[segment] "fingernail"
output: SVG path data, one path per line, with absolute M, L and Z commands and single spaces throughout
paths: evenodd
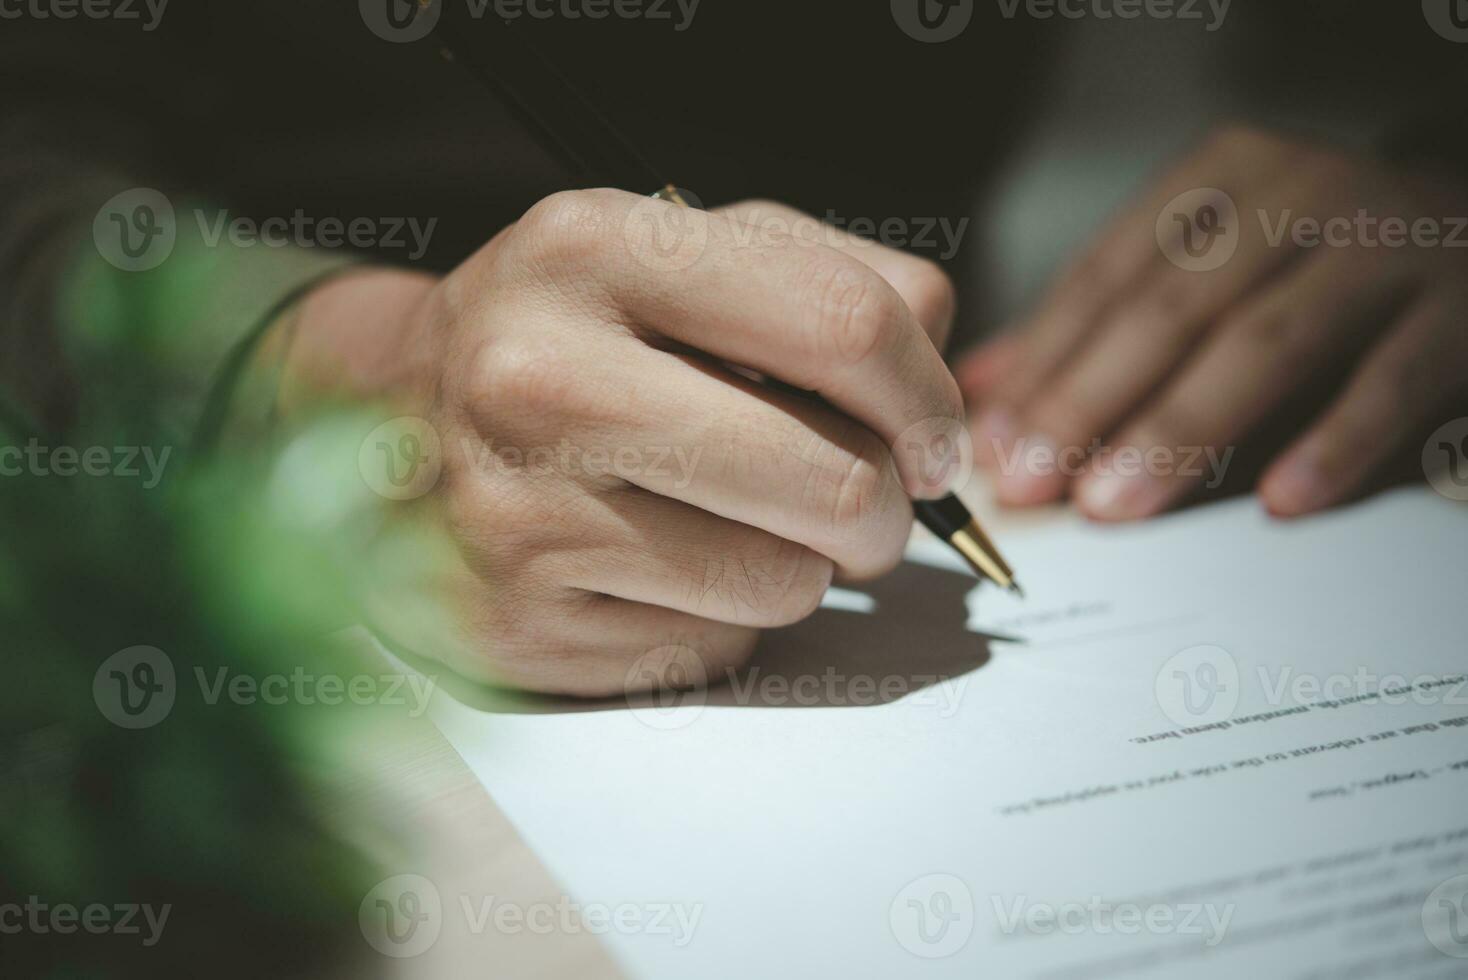
M 1041 435 L 1013 440 L 1015 452 L 1000 461 L 1000 471 L 996 476 L 996 499 L 1005 506 L 1031 506 L 1053 502 L 1065 495 L 1066 477 L 1060 470 L 1053 440 Z
M 1084 481 L 1077 489 L 1076 498 L 1079 508 L 1090 517 L 1105 521 L 1132 520 L 1151 516 L 1164 508 L 1172 491 L 1168 485 L 1145 474 L 1129 475 L 1107 473 L 1094 476 Z
M 1277 516 L 1296 516 L 1321 508 L 1328 502 L 1329 488 L 1313 455 L 1307 450 L 1297 450 L 1270 469 L 1261 483 L 1260 494 L 1269 510 Z

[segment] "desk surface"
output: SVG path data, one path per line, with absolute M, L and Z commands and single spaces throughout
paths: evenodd
M 379 834 L 357 842 L 380 861 L 386 875 L 422 874 L 437 886 L 444 911 L 442 934 L 429 950 L 415 957 L 392 960 L 385 958 L 389 975 L 418 978 L 484 976 L 578 980 L 623 976 L 603 945 L 591 933 L 554 930 L 541 936 L 525 928 L 510 932 L 474 923 L 485 899 L 524 908 L 538 903 L 554 904 L 564 892 L 437 728 L 424 716 L 372 749 L 373 763 L 360 782 L 348 787 L 344 804 L 356 815 L 370 807 Z M 987 498 L 964 494 L 973 512 L 998 537 L 1038 527 L 1057 519 L 1058 508 L 1020 514 L 998 511 Z M 475 912 L 469 915 L 461 903 L 466 899 Z

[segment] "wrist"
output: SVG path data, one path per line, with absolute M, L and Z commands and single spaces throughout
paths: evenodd
M 288 419 L 328 400 L 373 400 L 416 401 L 427 377 L 428 347 L 423 341 L 422 310 L 438 279 L 426 274 L 398 269 L 367 268 L 330 279 L 306 295 L 272 325 L 260 352 L 261 360 L 280 365 L 277 411 Z

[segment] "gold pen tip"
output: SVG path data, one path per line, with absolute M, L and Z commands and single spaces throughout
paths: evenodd
M 1026 598 L 1024 591 L 1016 580 L 1011 580 L 1007 590 L 1016 595 L 1022 599 Z

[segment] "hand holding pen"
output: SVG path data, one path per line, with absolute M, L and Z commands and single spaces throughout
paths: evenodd
M 893 451 L 903 434 L 931 419 L 962 419 L 960 392 L 938 353 L 953 312 L 950 284 L 935 265 L 866 243 L 803 240 L 765 228 L 750 245 L 749 223 L 781 214 L 789 227 L 819 227 L 812 219 L 762 202 L 711 212 L 683 209 L 627 191 L 562 192 L 541 202 L 443 280 L 395 271 L 366 272 L 321 286 L 302 305 L 282 397 L 289 413 L 301 378 L 342 372 L 315 369 L 312 358 L 343 345 L 316 342 L 335 331 L 356 337 L 358 394 L 392 401 L 394 415 L 424 421 L 415 443 L 429 459 L 392 519 L 435 525 L 453 539 L 452 560 L 406 575 L 400 592 L 373 607 L 374 625 L 393 645 L 446 659 L 460 673 L 512 686 L 583 695 L 622 694 L 640 657 L 670 647 L 715 679 L 751 654 L 760 628 L 790 624 L 813 612 L 836 574 L 859 579 L 880 575 L 899 563 L 913 523 L 912 495 L 942 497 L 920 455 Z M 759 384 L 724 365 L 738 365 L 821 395 L 819 401 Z M 422 623 L 456 624 L 429 635 Z

